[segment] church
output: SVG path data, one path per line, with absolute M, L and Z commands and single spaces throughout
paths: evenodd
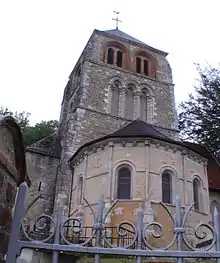
M 41 193 L 46 194 L 30 210 L 28 214 L 31 227 L 31 219 L 42 213 L 55 214 L 58 203 L 62 202 L 64 206 L 64 217 L 72 215 L 77 217 L 84 222 L 85 226 L 93 226 L 92 217 L 85 199 L 96 210 L 100 192 L 103 196 L 106 210 L 117 198 L 118 202 L 106 223 L 111 227 L 126 219 L 135 223 L 137 215 L 137 209 L 140 205 L 144 210 L 143 224 L 155 221 L 162 222 L 167 230 L 164 240 L 156 240 L 158 246 L 163 245 L 165 241 L 171 239 L 171 222 L 159 202 L 163 202 L 173 214 L 175 210 L 175 200 L 177 193 L 180 197 L 183 210 L 194 202 L 194 207 L 187 223 L 190 229 L 202 222 L 212 224 L 214 206 L 220 211 L 220 166 L 214 156 L 203 146 L 181 140 L 179 136 L 177 113 L 175 106 L 174 85 L 172 77 L 172 70 L 167 59 L 168 53 L 150 46 L 143 42 L 117 29 L 103 31 L 94 30 L 69 77 L 63 96 L 61 108 L 58 132 L 34 144 L 26 149 L 27 171 L 31 181 L 29 201 Z M 191 243 L 195 245 L 195 241 L 192 237 Z

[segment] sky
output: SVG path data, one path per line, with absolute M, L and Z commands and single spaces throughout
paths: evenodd
M 193 91 L 193 87 L 197 74 L 194 63 L 208 63 L 217 67 L 220 60 L 219 14 L 220 0 L 141 0 L 137 1 L 123 0 L 79 0 L 0 0 L 0 106 L 8 108 L 13 111 L 26 111 L 31 113 L 30 120 L 32 125 L 43 120 L 59 119 L 60 109 L 63 92 L 69 76 L 76 62 L 94 29 L 105 30 L 115 28 L 115 22 L 111 19 L 116 15 L 112 12 L 115 10 L 120 12 L 119 19 L 124 21 L 119 25 L 119 29 L 146 43 L 151 46 L 169 52 L 168 59 L 172 66 L 176 100 L 177 105 L 182 101 L 187 99 L 189 93 Z

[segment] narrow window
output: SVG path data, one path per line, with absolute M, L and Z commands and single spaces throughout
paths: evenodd
M 118 67 L 122 67 L 123 53 L 121 51 L 117 51 L 117 65 Z
M 114 85 L 113 83 L 112 92 L 112 96 L 111 113 L 114 115 L 118 115 L 119 107 L 119 86 L 116 82 Z
M 143 91 L 140 98 L 140 105 L 141 103 L 140 107 L 141 109 L 140 115 L 141 114 L 140 116 L 141 120 L 146 121 L 147 121 L 147 92 Z
M 148 60 L 145 59 L 144 62 L 144 73 L 145 75 L 149 75 L 149 67 Z
M 83 177 L 81 176 L 79 180 L 79 202 L 81 205 L 83 198 Z
M 38 191 L 40 192 L 41 191 L 41 187 L 42 183 L 41 180 L 38 185 Z
M 194 208 L 197 210 L 199 210 L 200 206 L 199 197 L 199 193 L 200 183 L 198 179 L 196 177 L 193 181 L 193 190 L 194 204 Z
M 111 48 L 109 48 L 108 51 L 107 63 L 109 64 L 113 64 L 114 62 L 114 50 Z
M 132 87 L 129 87 L 127 91 L 126 98 L 126 110 L 125 108 L 126 116 L 127 118 L 131 119 L 133 118 L 134 104 L 134 96 Z
M 168 171 L 164 171 L 166 172 L 163 172 L 162 177 L 162 202 L 171 204 L 172 202 L 172 181 L 170 173 Z
M 127 167 L 123 167 L 119 169 L 118 173 L 118 177 L 117 194 L 117 198 L 120 199 L 130 199 L 131 197 L 131 173 L 129 168 Z
M 142 58 L 138 57 L 136 59 L 136 71 L 137 73 L 141 73 L 141 59 Z

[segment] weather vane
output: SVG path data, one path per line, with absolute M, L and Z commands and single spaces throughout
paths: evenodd
M 111 19 L 116 21 L 116 29 L 118 29 L 118 23 L 123 21 L 119 20 L 118 16 L 120 13 L 121 12 L 113 11 L 116 15 L 116 18 L 113 18 Z

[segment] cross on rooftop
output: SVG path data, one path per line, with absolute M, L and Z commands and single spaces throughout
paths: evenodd
M 116 18 L 113 18 L 111 19 L 116 21 L 116 29 L 118 29 L 118 23 L 123 21 L 119 20 L 118 16 L 120 13 L 121 12 L 113 11 L 116 15 Z

